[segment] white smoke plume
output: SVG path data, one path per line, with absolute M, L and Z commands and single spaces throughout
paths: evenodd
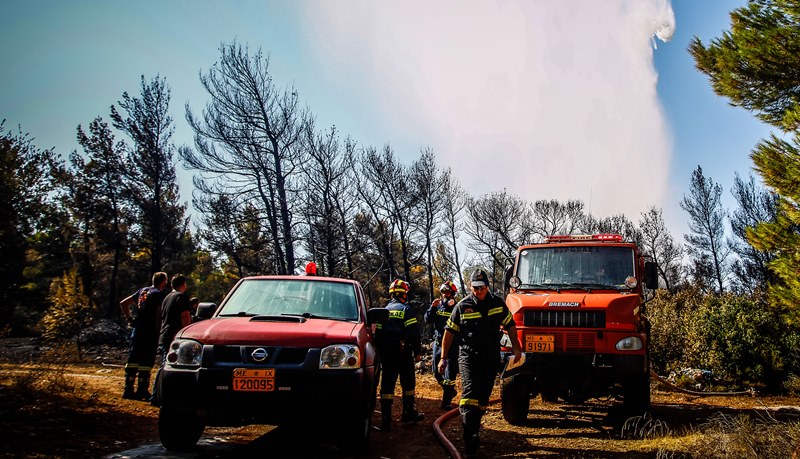
M 635 222 L 649 205 L 664 206 L 673 143 L 656 91 L 657 76 L 652 62 L 656 39 L 670 40 L 675 27 L 674 13 L 668 0 L 474 1 L 415 1 L 317 2 L 306 4 L 303 16 L 309 46 L 334 91 L 353 92 L 352 103 L 371 111 L 369 118 L 378 119 L 393 145 L 401 135 L 417 141 L 416 148 L 432 147 L 444 167 L 450 167 L 473 196 L 505 189 L 528 200 L 549 199 L 581 199 L 596 217 L 624 213 Z M 418 151 L 397 153 L 416 155 Z

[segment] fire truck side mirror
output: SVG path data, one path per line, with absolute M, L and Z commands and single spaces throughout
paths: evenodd
M 658 274 L 657 263 L 651 261 L 647 261 L 644 266 L 645 270 L 645 284 L 648 289 L 658 289 Z
M 510 265 L 505 268 L 504 277 L 504 289 L 508 289 L 510 285 L 509 286 L 509 282 L 513 274 L 513 265 Z

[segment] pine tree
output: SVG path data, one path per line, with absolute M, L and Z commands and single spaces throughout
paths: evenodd
M 776 257 L 768 265 L 777 278 L 767 286 L 771 304 L 782 310 L 792 311 L 796 315 L 800 310 L 800 237 L 800 140 L 798 129 L 800 125 L 800 33 L 800 2 L 793 0 L 757 0 L 731 12 L 731 29 L 705 47 L 697 37 L 691 42 L 689 49 L 699 70 L 707 74 L 716 93 L 729 99 L 732 105 L 742 107 L 755 113 L 756 117 L 780 129 L 786 136 L 772 135 L 758 144 L 751 154 L 756 169 L 765 182 L 779 197 L 779 212 L 775 221 L 762 223 L 747 232 L 748 241 L 758 250 L 775 253 Z

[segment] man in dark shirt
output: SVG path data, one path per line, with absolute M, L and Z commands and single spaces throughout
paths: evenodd
M 174 276 L 171 281 L 172 292 L 167 295 L 161 306 L 161 324 L 160 333 L 158 341 L 158 360 L 160 364 L 159 369 L 154 382 L 152 394 L 151 403 L 155 405 L 159 405 L 158 387 L 158 379 L 165 361 L 171 343 L 178 331 L 191 323 L 191 312 L 192 310 L 189 298 L 185 293 L 188 286 L 186 277 L 180 274 Z
M 153 275 L 152 286 L 141 288 L 120 302 L 120 307 L 128 322 L 133 328 L 131 335 L 131 346 L 128 359 L 125 368 L 125 385 L 123 398 L 130 399 L 146 400 L 151 397 L 148 391 L 150 380 L 150 371 L 154 365 L 158 339 L 158 332 L 160 325 L 159 309 L 164 298 L 163 290 L 167 284 L 167 274 L 163 272 L 158 272 Z M 134 387 L 138 375 L 138 389 L 134 393 Z M 131 311 L 132 305 L 136 312 L 135 319 Z

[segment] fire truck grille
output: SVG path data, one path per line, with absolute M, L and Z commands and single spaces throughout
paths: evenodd
M 605 328 L 605 311 L 580 311 L 576 310 L 554 311 L 546 310 L 548 311 L 525 311 L 524 316 L 524 325 L 530 327 L 555 327 L 578 328 Z

